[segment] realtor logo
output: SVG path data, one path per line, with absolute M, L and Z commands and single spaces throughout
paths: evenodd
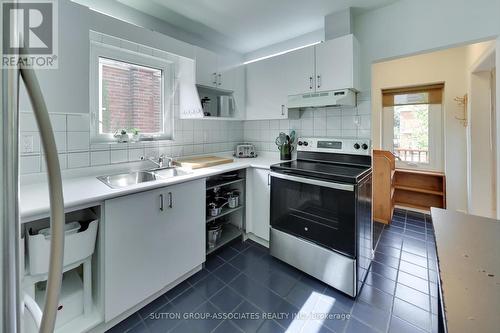
M 57 1 L 47 0 L 24 0 L 19 1 L 2 1 L 2 11 L 1 15 L 3 24 L 2 29 L 2 68 L 12 68 L 18 66 L 28 66 L 39 69 L 50 69 L 57 68 Z

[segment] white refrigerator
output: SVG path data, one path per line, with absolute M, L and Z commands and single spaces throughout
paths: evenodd
M 0 170 L 0 243 L 1 254 L 0 273 L 0 333 L 21 333 L 23 312 L 30 315 L 40 328 L 40 332 L 48 333 L 54 331 L 55 321 L 61 285 L 64 242 L 64 209 L 61 176 L 57 152 L 47 109 L 34 70 L 27 68 L 1 68 L 0 99 L 2 111 L 0 115 L 0 153 L 1 157 Z M 47 166 L 51 211 L 50 221 L 52 231 L 49 270 L 49 277 L 47 283 L 47 293 L 43 314 L 32 299 L 24 295 L 21 285 L 20 252 L 19 179 L 19 126 L 18 93 L 20 83 L 26 87 L 39 129 Z M 11 30 L 18 29 L 14 25 Z M 2 56 L 4 52 L 0 49 Z

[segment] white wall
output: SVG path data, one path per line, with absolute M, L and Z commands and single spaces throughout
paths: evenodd
M 497 41 L 490 41 L 471 45 L 466 48 L 466 77 L 468 96 L 468 111 L 469 125 L 467 129 L 468 161 L 468 197 L 469 213 L 489 217 L 495 217 L 496 204 L 495 189 L 495 146 L 492 140 L 496 128 L 491 118 L 491 70 L 495 67 L 494 50 Z
M 378 61 L 472 43 L 483 40 L 496 38 L 500 33 L 500 1 L 496 0 L 402 0 L 386 6 L 355 17 L 354 33 L 361 45 L 361 54 L 362 90 L 370 90 L 370 82 L 371 64 Z
M 194 46 L 162 34 L 136 26 L 90 10 L 86 7 L 66 0 L 58 2 L 59 16 L 59 68 L 55 70 L 38 70 L 37 74 L 51 118 L 59 153 L 61 168 L 66 169 L 127 162 L 139 160 L 140 156 L 157 156 L 161 153 L 176 157 L 195 154 L 232 150 L 235 142 L 243 140 L 243 125 L 241 121 L 225 122 L 194 120 L 181 120 L 175 114 L 174 141 L 162 141 L 131 144 L 91 144 L 89 125 L 89 86 L 90 30 L 134 42 L 152 48 L 190 58 L 194 58 Z M 20 95 L 20 109 L 24 112 L 20 115 L 21 139 L 25 136 L 33 136 L 33 152 L 21 152 L 20 163 L 21 174 L 38 173 L 44 171 L 43 154 L 40 148 L 38 128 L 35 123 L 28 97 L 22 87 Z M 115 37 L 104 42 L 116 43 Z M 122 41 L 122 47 L 128 47 L 129 43 Z M 231 61 L 241 61 L 233 57 Z
M 465 70 L 465 47 L 462 47 L 384 62 L 377 63 L 372 66 L 372 136 L 377 148 L 382 148 L 382 100 L 381 89 L 445 82 L 443 107 L 444 139 L 444 166 L 447 179 L 447 208 L 454 210 L 467 210 L 467 187 L 466 130 L 460 121 L 456 120 L 455 116 L 460 117 L 463 111 L 453 99 L 458 96 L 462 96 L 466 93 Z

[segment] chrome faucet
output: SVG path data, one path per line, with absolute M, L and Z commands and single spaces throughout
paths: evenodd
M 153 163 L 159 168 L 168 168 L 173 167 L 173 158 L 169 157 L 168 157 L 162 154 L 156 159 L 155 157 L 151 157 L 147 158 L 147 160 Z M 145 157 L 141 157 L 141 160 L 145 160 L 146 159 Z

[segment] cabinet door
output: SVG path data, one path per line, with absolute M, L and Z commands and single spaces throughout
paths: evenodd
M 112 319 L 156 293 L 204 261 L 205 248 L 204 211 L 204 179 L 164 188 L 105 201 L 105 220 L 104 224 L 105 240 L 105 321 Z
M 217 86 L 217 55 L 210 51 L 202 48 L 196 47 L 196 83 L 201 85 L 210 86 Z
M 288 95 L 294 95 L 309 92 L 314 92 L 315 88 L 314 81 L 315 83 L 314 66 L 315 59 L 314 54 L 314 47 L 309 47 L 294 51 L 286 54 L 282 56 L 286 67 L 285 76 L 286 74 L 287 92 Z
M 252 201 L 252 232 L 257 236 L 269 242 L 270 214 L 270 186 L 268 185 L 269 173 L 270 171 L 266 169 L 261 169 L 253 168 Z
M 168 246 L 168 251 L 163 254 L 166 266 L 166 280 L 167 284 L 171 283 L 188 272 L 204 262 L 206 257 L 205 216 L 205 180 L 202 179 L 167 187 L 164 191 L 165 202 L 164 207 L 167 212 L 168 218 L 166 225 L 168 232 L 167 238 Z
M 315 46 L 316 52 L 316 91 L 336 90 L 350 88 L 355 88 L 354 75 L 354 37 L 352 34 L 344 36 L 319 44 Z
M 246 93 L 246 119 L 251 120 L 274 119 L 284 119 L 288 117 L 288 111 L 286 106 L 287 96 L 286 77 L 285 73 L 286 67 L 280 56 L 267 59 L 248 64 L 246 67 L 247 88 Z
M 216 83 L 218 88 L 228 90 L 234 90 L 235 83 L 235 79 L 236 71 L 235 73 L 236 64 L 228 57 L 217 55 L 217 72 Z
M 234 91 L 233 95 L 235 103 L 235 118 L 241 119 L 245 119 L 246 109 L 246 100 L 245 89 L 246 85 L 245 66 L 239 66 L 233 69 L 234 73 L 234 86 L 232 90 Z

